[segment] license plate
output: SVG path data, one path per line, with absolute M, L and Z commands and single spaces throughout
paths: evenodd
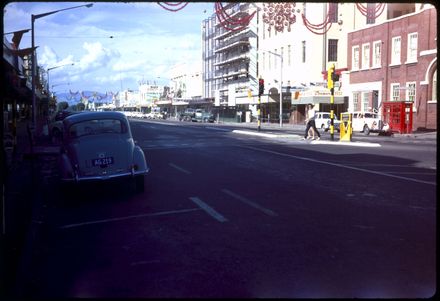
M 104 158 L 93 159 L 92 161 L 93 163 L 93 166 L 105 166 L 110 165 L 114 163 L 113 157 L 106 157 Z

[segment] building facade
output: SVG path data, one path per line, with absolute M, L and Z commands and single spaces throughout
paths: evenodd
M 258 59 L 257 52 L 258 48 L 257 17 L 252 18 L 251 22 L 247 27 L 234 30 L 228 30 L 221 24 L 215 14 L 203 21 L 202 36 L 203 64 L 203 81 L 204 79 L 203 97 L 210 99 L 214 99 L 214 105 L 224 114 L 233 116 L 237 111 L 242 112 L 246 111 L 256 113 L 256 102 L 251 95 L 256 95 L 258 92 L 257 65 Z M 224 7 L 227 14 L 234 18 L 246 17 L 256 9 L 255 3 L 227 3 Z M 247 116 L 251 116 L 248 112 Z
M 347 37 L 348 43 L 347 47 L 349 84 L 347 91 L 350 95 L 349 111 L 370 111 L 375 110 L 381 113 L 382 103 L 386 101 L 407 101 L 412 102 L 413 118 L 413 130 L 422 129 L 436 129 L 437 119 L 437 15 L 436 8 L 428 4 L 405 4 L 401 8 L 395 3 L 388 12 L 389 20 L 357 30 L 350 32 Z M 402 15 L 398 13 L 403 11 L 411 13 Z
M 347 69 L 347 32 L 357 28 L 364 28 L 368 23 L 372 24 L 386 20 L 387 15 L 383 13 L 369 18 L 363 15 L 357 8 L 355 3 L 295 3 L 294 8 L 296 21 L 291 25 L 291 29 L 279 32 L 260 18 L 259 27 L 259 75 L 265 79 L 269 96 L 269 104 L 264 111 L 263 115 L 276 115 L 279 110 L 279 82 L 282 77 L 282 88 L 283 98 L 282 109 L 284 118 L 289 118 L 290 123 L 303 123 L 306 115 L 306 104 L 310 103 L 314 104 L 316 110 L 325 111 L 330 111 L 330 93 L 327 87 L 327 70 L 334 65 L 336 72 L 340 77 L 341 84 L 334 95 L 335 113 L 339 114 L 347 109 L 349 96 L 345 91 L 348 81 L 344 73 Z M 319 23 L 322 27 L 321 31 L 317 29 Z M 264 14 L 264 8 L 259 12 Z M 282 57 L 282 67 L 280 57 Z

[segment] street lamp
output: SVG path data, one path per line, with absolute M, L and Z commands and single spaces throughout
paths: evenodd
M 74 63 L 69 63 L 71 64 L 66 64 L 58 66 L 57 66 L 50 68 L 47 69 L 47 86 L 49 90 L 50 84 L 49 86 L 50 82 L 49 79 L 50 79 L 49 75 L 49 71 L 55 69 L 69 65 L 72 65 L 73 67 Z M 50 96 L 50 91 L 48 91 L 49 93 Z
M 32 110 L 33 108 L 32 117 L 32 123 L 35 129 L 36 125 L 36 115 L 37 111 L 36 104 L 36 97 L 35 92 L 36 78 L 35 80 L 36 74 L 36 60 L 35 39 L 34 35 L 35 31 L 34 28 L 34 24 L 35 20 L 43 17 L 63 11 L 82 7 L 86 7 L 89 8 L 93 6 L 93 2 L 89 4 L 76 6 L 68 8 L 53 11 L 41 14 L 36 15 L 32 14 L 31 17 L 31 21 L 32 39 L 31 37 L 32 45 L 32 66 L 31 70 L 32 76 Z
M 270 53 L 280 58 L 281 59 L 280 70 L 280 106 L 279 110 L 280 110 L 279 114 L 280 122 L 280 127 L 282 127 L 282 99 L 283 101 L 282 92 L 282 74 L 283 58 L 281 54 L 275 53 L 271 51 L 267 51 Z
M 52 91 L 54 87 L 64 85 L 70 85 L 70 83 L 59 83 L 61 84 L 56 84 L 51 86 Z

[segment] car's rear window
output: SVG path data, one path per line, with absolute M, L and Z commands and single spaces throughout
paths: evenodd
M 113 134 L 117 134 L 126 133 L 127 129 L 124 123 L 117 119 L 96 119 L 92 120 L 88 120 L 76 123 L 71 125 L 69 129 L 69 137 L 79 137 L 88 135 L 109 134 L 107 133 Z

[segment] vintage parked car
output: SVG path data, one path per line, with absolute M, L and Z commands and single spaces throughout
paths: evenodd
M 315 115 L 315 124 L 317 129 L 320 129 L 324 131 L 328 131 L 330 128 L 331 118 L 330 112 L 316 112 Z M 339 126 L 340 122 L 335 113 L 334 115 L 334 129 L 335 131 L 339 131 Z
M 382 133 L 388 129 L 388 125 L 382 121 L 378 114 L 374 112 L 365 112 L 357 111 L 351 113 L 352 117 L 352 128 L 353 132 L 362 132 L 366 135 L 368 135 L 372 132 L 378 133 Z M 346 114 L 348 113 L 343 113 Z
M 137 191 L 144 191 L 144 177 L 149 171 L 143 150 L 135 144 L 127 117 L 123 113 L 107 111 L 108 112 L 87 112 L 80 114 L 75 114 L 65 118 L 63 121 L 63 137 L 59 162 L 61 182 L 85 182 L 107 180 L 117 178 L 133 178 L 134 183 Z
M 191 120 L 194 122 L 203 122 L 208 123 L 208 122 L 212 123 L 215 122 L 215 117 L 212 113 L 203 111 L 202 109 L 196 109 L 196 110 Z
M 56 112 L 50 120 L 49 124 L 48 125 L 48 130 L 49 134 L 52 139 L 59 140 L 62 138 L 63 128 L 63 120 L 67 117 L 73 114 L 79 113 L 79 111 L 60 110 L 62 111 L 60 111 Z

